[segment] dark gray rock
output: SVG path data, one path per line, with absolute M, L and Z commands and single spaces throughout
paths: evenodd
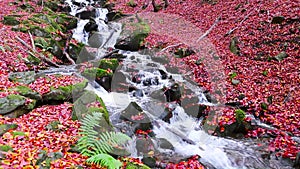
M 174 83 L 170 85 L 171 86 L 167 88 L 164 93 L 166 97 L 167 102 L 179 101 L 181 97 L 181 91 L 182 93 L 180 85 L 178 83 Z
M 127 107 L 126 109 L 122 111 L 120 115 L 120 119 L 123 120 L 129 121 L 132 123 L 132 127 L 133 127 L 135 131 L 139 129 L 145 131 L 151 129 L 152 127 L 150 118 L 148 116 L 136 102 L 131 102 Z

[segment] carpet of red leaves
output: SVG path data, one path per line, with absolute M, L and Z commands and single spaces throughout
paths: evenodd
M 299 3 L 295 0 L 286 1 L 272 0 L 261 1 L 255 0 L 246 2 L 241 0 L 225 1 L 219 1 L 214 5 L 193 0 L 173 0 L 168 8 L 158 13 L 175 14 L 191 23 L 198 28 L 204 31 L 208 30 L 220 13 L 222 18 L 208 36 L 222 61 L 226 80 L 226 98 L 227 102 L 238 101 L 244 106 L 249 106 L 248 113 L 257 115 L 262 121 L 277 128 L 271 131 L 261 128 L 248 132 L 248 136 L 256 138 L 269 133 L 273 138 L 270 143 L 270 151 L 276 151 L 278 155 L 294 159 L 296 154 L 300 149 L 298 144 L 292 140 L 291 136 L 300 136 L 299 127 L 300 99 L 299 54 L 299 22 L 293 20 L 299 18 Z M 64 153 L 64 157 L 51 163 L 52 168 L 70 168 L 84 163 L 85 158 L 76 153 L 68 153 L 71 144 L 75 143 L 77 135 L 78 122 L 71 120 L 71 104 L 67 103 L 57 106 L 43 106 L 17 119 L 10 119 L 0 116 L 0 124 L 18 123 L 17 131 L 22 131 L 27 135 L 14 137 L 11 132 L 6 133 L 0 140 L 0 144 L 11 145 L 15 151 L 6 154 L 7 159 L 1 162 L 2 168 L 20 168 L 33 165 L 38 155 L 38 150 L 46 150 L 50 152 L 60 151 Z M 0 22 L 0 44 L 1 48 L 0 53 L 0 90 L 18 85 L 8 81 L 7 74 L 11 71 L 25 71 L 38 68 L 28 67 L 20 57 L 26 58 L 28 49 L 23 46 L 19 41 L 13 38 L 17 35 L 30 45 L 31 41 L 28 34 L 11 31 L 11 26 L 4 25 Z M 167 46 L 181 42 L 184 37 L 182 35 L 170 34 L 163 36 L 152 33 L 147 39 L 146 45 L 150 46 Z M 121 10 L 125 13 L 132 13 L 141 9 L 144 0 L 135 0 L 138 5 L 134 8 L 129 7 L 126 0 L 110 0 L 116 4 L 115 8 Z M 15 0 L 0 1 L 0 20 L 6 15 L 17 11 L 13 4 Z M 204 65 L 189 64 L 191 60 L 198 60 L 200 55 L 193 55 L 184 59 L 194 73 L 205 73 Z M 229 49 L 230 39 L 237 36 L 239 40 L 240 56 L 232 54 Z M 60 132 L 46 130 L 44 126 L 57 119 L 62 124 Z M 273 60 L 268 61 L 268 57 L 272 58 L 283 50 L 287 53 L 288 57 L 280 62 Z M 196 81 L 209 90 L 211 85 L 207 81 L 206 76 L 196 76 Z M 227 108 L 223 113 L 223 119 L 232 120 L 234 116 L 234 108 Z M 272 16 L 285 16 L 284 24 L 271 24 Z M 237 73 L 236 79 L 240 80 L 239 85 L 232 85 L 229 75 L 233 72 Z M 268 109 L 261 108 L 261 103 L 268 103 Z M 226 32 L 237 27 L 229 36 L 225 36 Z M 40 83 L 35 85 L 42 86 L 46 81 L 40 78 Z M 236 98 L 243 93 L 245 97 L 242 101 Z M 152 11 L 151 5 L 141 12 Z M 194 37 L 186 36 L 188 38 L 199 38 L 201 33 Z M 272 103 L 267 102 L 272 95 Z M 7 93 L 0 97 L 5 97 Z M 243 21 L 246 16 L 247 20 Z
M 154 15 L 163 18 L 164 14 L 176 14 L 178 18 L 181 18 L 192 23 L 204 32 L 210 28 L 220 15 L 221 19 L 218 23 L 208 35 L 209 40 L 214 46 L 222 62 L 225 74 L 226 94 L 226 102 L 240 102 L 241 106 L 249 107 L 246 113 L 255 115 L 262 121 L 275 127 L 277 129 L 271 131 L 264 128 L 259 128 L 248 132 L 247 136 L 255 138 L 265 135 L 270 135 L 273 137 L 270 141 L 270 151 L 276 151 L 277 155 L 293 159 L 300 150 L 299 144 L 292 139 L 291 136 L 300 137 L 300 121 L 299 117 L 300 109 L 300 76 L 299 33 L 299 14 L 300 12 L 299 1 L 290 0 L 288 1 L 270 0 L 262 1 L 258 0 L 248 1 L 237 0 L 229 1 L 218 1 L 214 4 L 211 4 L 206 1 L 184 0 L 170 1 L 169 6 Z M 184 25 L 164 27 L 165 32 L 169 32 L 166 36 L 162 36 L 154 25 L 150 24 L 152 29 L 152 33 L 147 39 L 146 44 L 150 46 L 171 45 L 181 42 L 185 42 L 186 36 L 191 39 L 199 38 L 202 34 L 194 35 L 173 34 L 174 29 L 181 29 Z M 183 59 L 195 74 L 195 80 L 205 88 L 210 89 L 212 84 L 207 82 L 207 77 L 196 76 L 198 74 L 205 74 L 205 65 L 190 64 L 190 60 L 197 60 L 201 58 L 201 54 L 196 54 Z M 126 0 L 110 0 L 115 4 L 115 8 L 125 13 L 131 13 L 140 12 L 142 17 L 145 12 L 153 11 L 151 4 L 145 9 L 141 10 L 145 0 L 135 0 L 137 7 L 129 7 Z M 220 123 L 226 122 L 231 123 L 234 118 L 234 108 L 226 108 L 223 112 Z M 240 50 L 239 56 L 231 53 L 229 49 L 230 41 L 233 37 L 237 37 Z M 287 58 L 281 61 L 274 60 L 274 57 L 284 50 L 288 54 Z M 271 24 L 273 16 L 282 16 L 286 19 L 280 24 Z M 234 78 L 241 82 L 234 86 L 231 82 L 230 74 L 235 72 L 238 75 Z M 241 100 L 237 99 L 242 93 L 245 97 Z M 267 103 L 267 109 L 264 109 L 261 105 Z M 229 35 L 225 36 L 231 29 L 235 29 Z M 163 3 L 157 0 L 156 3 Z

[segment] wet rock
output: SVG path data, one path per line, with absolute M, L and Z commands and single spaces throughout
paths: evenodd
M 182 93 L 180 85 L 178 83 L 174 83 L 170 85 L 171 86 L 166 89 L 165 90 L 164 94 L 165 94 L 167 102 L 179 101 L 181 97 L 181 93 Z
M 97 31 L 98 30 L 98 26 L 96 22 L 94 21 L 96 20 L 90 19 L 88 23 L 84 26 L 84 30 L 87 32 Z
M 97 77 L 95 81 L 99 84 L 107 91 L 111 91 L 111 87 L 112 77 L 110 76 L 104 76 L 99 78 L 98 79 Z
M 126 109 L 122 111 L 120 115 L 120 119 L 123 120 L 129 121 L 132 123 L 132 127 L 133 127 L 135 131 L 139 129 L 145 131 L 151 129 L 152 127 L 151 121 L 149 117 L 148 116 L 136 102 L 131 102 L 127 107 Z
M 274 16 L 272 19 L 271 23 L 274 24 L 280 24 L 286 19 L 282 16 Z
M 109 58 L 115 58 L 119 61 L 120 61 L 124 60 L 127 56 L 122 54 L 116 53 L 114 53 L 110 55 Z
M 136 143 L 137 155 L 140 156 L 144 156 L 148 157 L 153 151 L 154 153 L 154 144 L 150 137 L 145 137 L 147 138 L 140 137 L 142 138 L 137 138 Z
M 109 37 L 109 34 L 108 33 L 100 32 L 93 32 L 91 36 L 89 37 L 88 42 L 89 46 L 94 48 L 98 48 L 103 47 L 103 46 L 106 42 L 108 37 Z
M 135 75 L 134 75 L 132 79 L 132 82 L 139 84 L 140 84 L 145 76 L 144 74 L 139 73 Z
M 143 85 L 145 86 L 158 85 L 159 84 L 159 80 L 158 77 L 153 77 L 155 78 L 147 78 L 143 80 Z
M 138 89 L 134 91 L 133 94 L 134 97 L 143 97 L 144 95 L 143 90 L 139 89 Z
M 136 51 L 140 49 L 141 47 L 141 45 L 144 40 L 148 35 L 150 31 L 150 29 L 149 25 L 144 22 L 140 21 L 139 22 L 131 21 L 127 21 L 126 24 L 122 25 L 124 26 L 120 36 L 119 37 L 115 46 L 115 48 L 121 49 L 123 50 Z
M 90 6 L 91 7 L 87 7 L 86 10 L 76 14 L 75 16 L 81 19 L 85 19 L 96 18 L 96 9 Z
M 158 146 L 163 149 L 167 149 L 174 150 L 174 147 L 167 139 L 163 138 L 158 138 Z
M 9 80 L 13 82 L 17 82 L 27 84 L 33 83 L 31 82 L 35 81 L 35 77 L 36 75 L 34 71 L 28 71 L 26 72 L 18 72 L 10 73 L 8 79 L 9 77 Z
M 160 102 L 166 103 L 164 102 L 168 101 L 166 99 L 166 97 L 163 90 L 157 90 L 152 92 L 151 91 L 150 96 L 151 98 Z
M 143 163 L 147 165 L 147 166 L 151 168 L 155 168 L 156 166 L 156 159 L 152 157 L 143 157 L 142 160 Z
M 161 115 L 160 114 L 159 119 L 161 119 L 166 122 L 169 123 L 170 123 L 170 118 L 174 117 L 173 116 L 172 112 L 169 108 L 165 108 L 165 109 Z
M 94 48 L 86 46 L 84 47 L 83 47 L 79 54 L 77 58 L 76 63 L 81 63 L 86 62 L 92 60 L 94 60 L 96 58 L 97 54 L 97 48 Z
M 161 75 L 161 79 L 167 79 L 168 78 L 168 74 L 164 71 L 160 69 L 157 71 L 159 71 Z
M 11 130 L 13 130 L 17 128 L 19 126 L 16 124 L 0 124 L 0 136 L 1 136 L 5 133 Z

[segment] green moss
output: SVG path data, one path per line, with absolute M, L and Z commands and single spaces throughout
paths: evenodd
M 151 168 L 143 164 L 134 164 L 130 162 L 128 164 L 127 162 L 126 169 L 149 169 Z
M 25 105 L 25 109 L 30 110 L 34 109 L 36 105 L 36 100 L 32 99 L 30 103 Z
M 246 116 L 246 114 L 243 110 L 239 109 L 235 110 L 235 117 L 237 122 L 239 123 L 243 122 Z
M 108 76 L 112 76 L 113 74 L 113 72 L 108 72 L 107 70 L 99 68 L 87 68 L 87 70 L 86 68 L 82 74 L 84 76 L 89 79 L 102 78 L 100 77 Z
M 13 131 L 12 134 L 14 138 L 18 136 L 26 136 L 26 134 L 24 132 L 20 131 Z
M 115 71 L 119 65 L 119 61 L 117 59 L 113 58 L 114 59 L 102 59 L 93 63 L 94 66 L 102 69 L 111 69 L 111 70 Z
M 18 19 L 20 16 L 16 15 L 7 15 L 9 16 L 4 16 L 4 19 L 2 21 L 3 24 L 10 25 L 14 25 L 12 26 L 16 25 L 19 25 L 20 24 L 20 20 L 19 22 Z
M 13 151 L 13 148 L 11 146 L 7 145 L 0 145 L 0 151 L 8 152 L 9 151 Z

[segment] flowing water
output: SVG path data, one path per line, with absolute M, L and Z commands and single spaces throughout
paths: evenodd
M 291 168 L 283 164 L 279 164 L 272 156 L 269 162 L 262 160 L 260 149 L 255 140 L 237 140 L 212 136 L 206 133 L 201 127 L 201 119 L 199 119 L 189 116 L 179 104 L 175 103 L 164 102 L 159 99 L 151 97 L 151 93 L 170 86 L 174 81 L 189 90 L 193 91 L 193 96 L 198 98 L 196 104 L 200 104 L 210 106 L 216 106 L 207 100 L 201 89 L 196 85 L 187 80 L 184 76 L 179 73 L 170 73 L 163 64 L 153 61 L 153 56 L 136 52 L 124 51 L 120 50 L 119 53 L 127 56 L 122 62 L 121 66 L 116 70 L 116 74 L 119 73 L 126 77 L 120 81 L 119 76 L 114 76 L 112 80 L 112 87 L 111 92 L 107 92 L 104 88 L 92 81 L 86 89 L 93 91 L 103 99 L 111 115 L 111 120 L 116 128 L 120 128 L 124 126 L 119 120 L 120 114 L 131 102 L 136 102 L 150 118 L 153 126 L 153 130 L 156 138 L 163 138 L 167 140 L 174 146 L 174 150 L 170 151 L 163 150 L 158 148 L 157 151 L 166 157 L 163 159 L 172 161 L 177 156 L 180 158 L 192 156 L 197 154 L 201 156 L 201 162 L 212 168 L 228 169 L 235 168 Z M 120 32 L 121 25 L 117 23 L 105 24 L 107 9 L 97 8 L 97 12 L 95 20 L 98 25 L 98 30 L 106 36 L 102 36 L 104 42 L 100 48 L 113 47 Z M 73 38 L 74 38 L 88 45 L 88 39 L 90 35 L 84 31 L 83 26 L 90 20 L 80 20 L 77 27 L 73 32 Z M 70 14 L 73 15 L 84 10 L 90 5 L 95 1 L 75 0 L 75 2 L 81 3 L 82 6 L 73 5 L 74 0 L 66 0 L 65 2 L 72 8 Z M 143 85 L 143 83 L 136 84 L 132 81 L 132 77 L 137 74 L 141 74 L 142 81 L 148 79 L 157 79 L 156 85 Z M 78 73 L 74 66 L 67 66 L 66 68 L 54 69 L 46 73 L 58 72 L 66 74 Z M 168 123 L 159 118 L 166 106 L 172 108 L 172 117 Z M 136 136 L 128 147 L 132 157 L 139 157 L 135 146 Z M 137 89 L 143 93 L 138 96 L 128 90 L 128 86 L 133 86 Z M 161 77 L 161 72 L 165 72 L 169 77 L 172 76 L 172 80 Z M 266 124 L 260 123 L 262 126 Z

